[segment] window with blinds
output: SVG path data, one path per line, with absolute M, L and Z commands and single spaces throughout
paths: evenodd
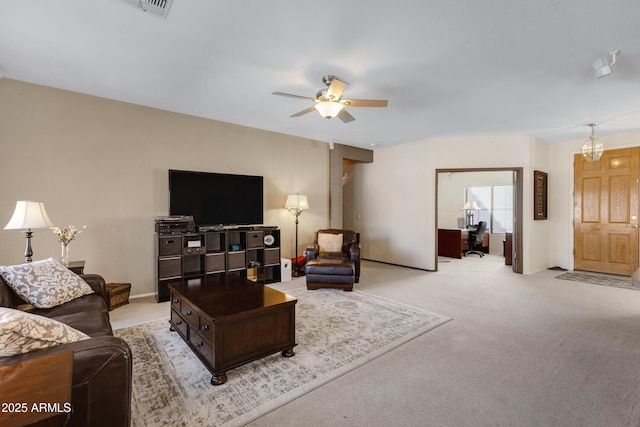
M 465 202 L 475 201 L 480 209 L 475 211 L 470 211 L 474 216 L 474 224 L 483 221 L 487 222 L 487 230 L 491 233 L 500 233 L 513 232 L 513 185 L 494 185 L 490 186 L 466 187 Z

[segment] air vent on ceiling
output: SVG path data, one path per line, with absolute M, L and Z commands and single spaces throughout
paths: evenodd
M 166 18 L 169 11 L 171 7 L 173 0 L 125 0 L 128 2 L 136 5 L 144 11 L 152 13 Z

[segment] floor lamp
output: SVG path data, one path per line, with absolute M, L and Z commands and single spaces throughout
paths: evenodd
M 31 246 L 32 229 L 45 228 L 50 228 L 54 226 L 47 214 L 43 202 L 23 201 L 17 201 L 14 212 L 9 222 L 4 228 L 5 230 L 14 229 L 19 229 L 24 230 L 26 241 L 25 255 L 24 263 L 31 262 L 33 253 Z
M 304 271 L 299 270 L 298 259 L 298 229 L 299 217 L 303 210 L 309 209 L 308 199 L 306 195 L 294 194 L 296 195 L 288 195 L 285 207 L 291 214 L 295 216 L 295 224 L 296 228 L 295 235 L 295 262 L 293 263 L 293 267 L 292 276 L 297 277 L 304 276 Z

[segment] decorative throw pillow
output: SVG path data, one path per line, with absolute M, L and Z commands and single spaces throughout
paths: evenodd
M 343 234 L 318 233 L 318 244 L 321 252 L 340 252 L 342 249 L 343 238 Z
M 9 308 L 0 307 L 0 356 L 10 356 L 67 343 L 89 339 L 90 337 L 84 333 L 55 320 Z
M 53 258 L 11 266 L 0 266 L 0 274 L 10 287 L 24 300 L 39 308 L 50 308 L 65 303 L 82 296 L 94 293 L 91 287 L 81 278 Z

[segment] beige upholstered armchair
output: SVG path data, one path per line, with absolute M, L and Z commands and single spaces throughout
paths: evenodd
M 315 234 L 314 243 L 308 247 L 306 252 L 307 262 L 318 259 L 325 260 L 343 261 L 346 263 L 352 262 L 354 270 L 354 282 L 358 284 L 360 275 L 360 243 L 359 245 L 360 234 L 352 230 L 332 229 L 320 229 Z

